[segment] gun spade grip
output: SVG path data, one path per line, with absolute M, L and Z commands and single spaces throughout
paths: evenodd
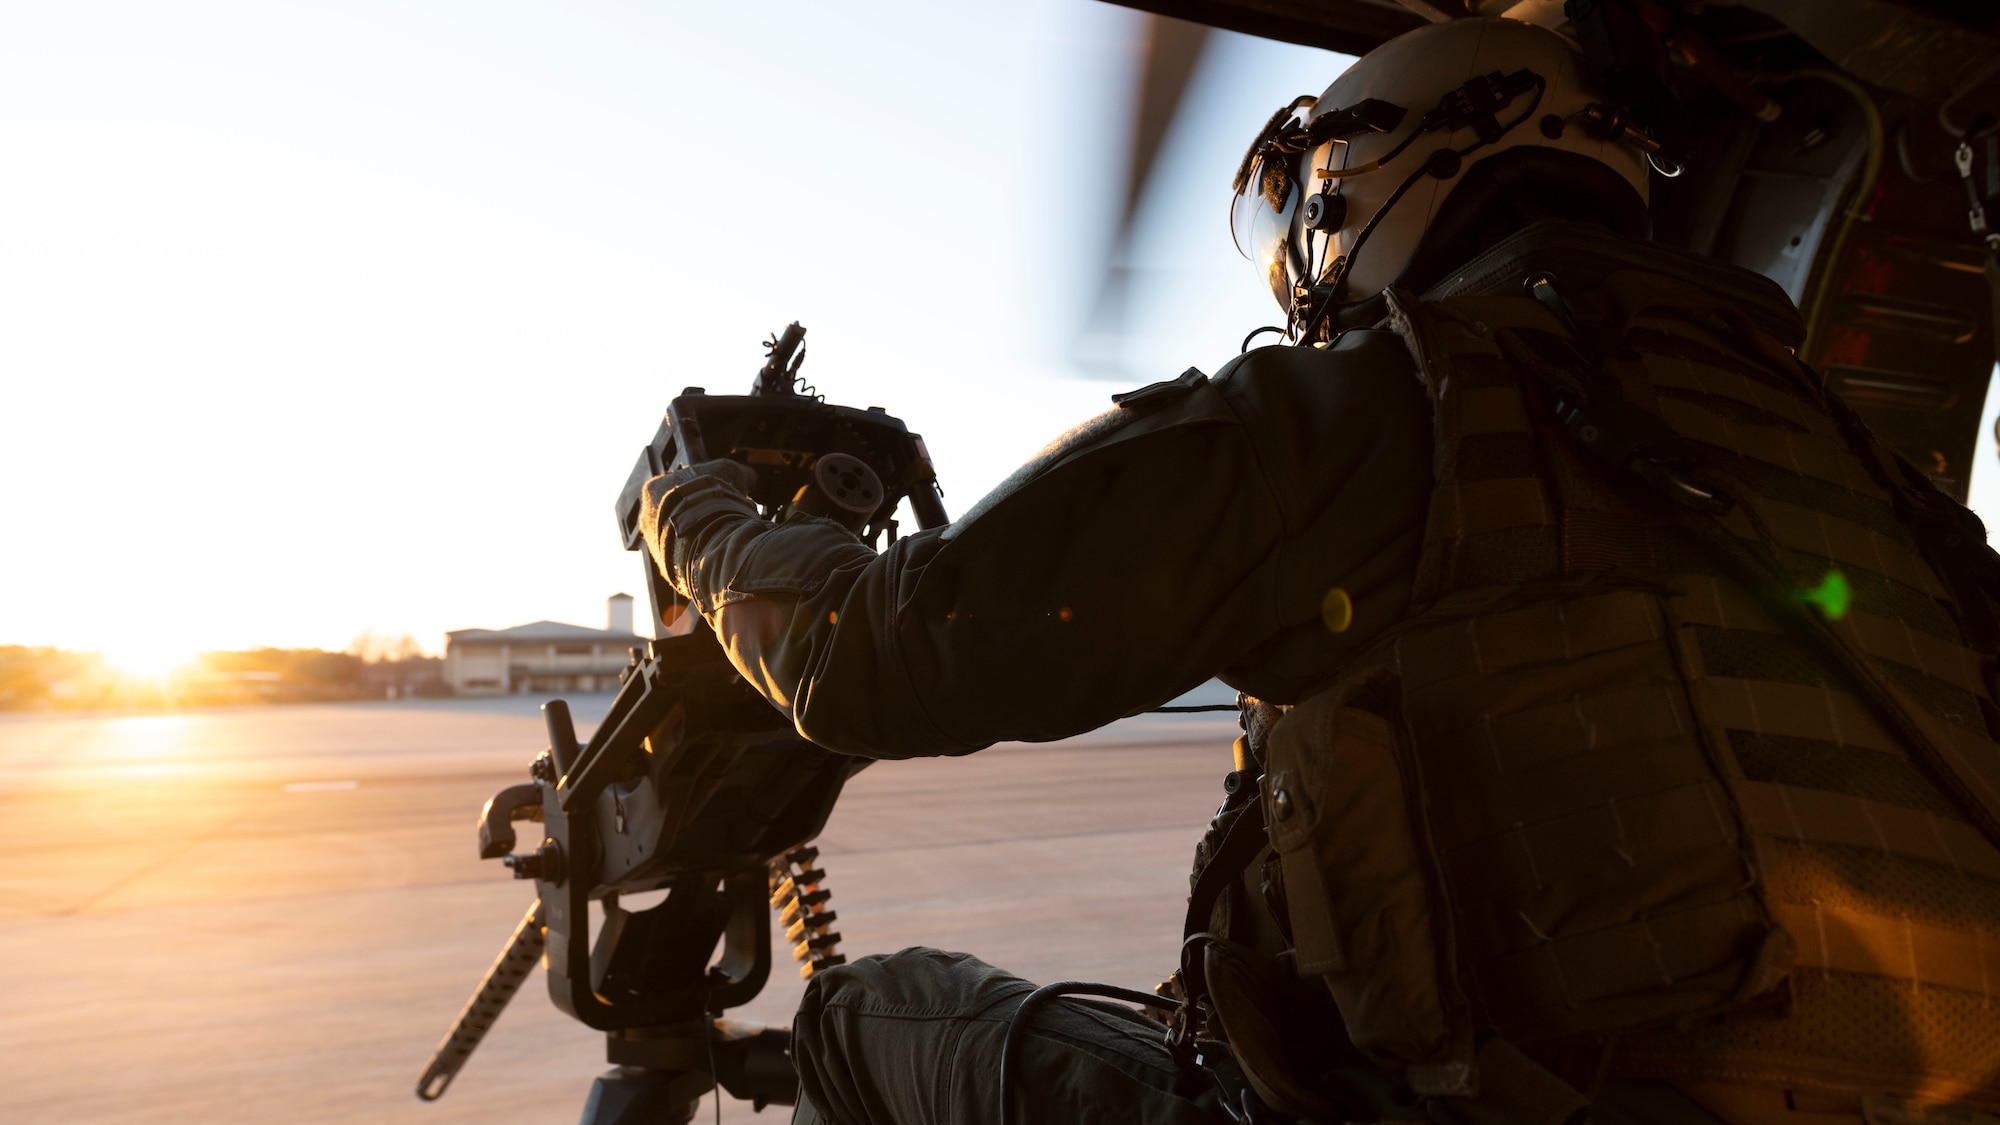
M 550 750 L 558 779 L 566 776 L 576 760 L 578 746 L 573 721 L 565 700 L 551 700 L 543 705 L 542 709 L 550 742 Z

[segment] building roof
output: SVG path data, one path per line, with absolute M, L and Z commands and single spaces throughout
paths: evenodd
M 553 621 L 544 620 L 500 630 L 468 629 L 446 632 L 448 643 L 487 642 L 491 643 L 544 642 L 587 640 L 616 643 L 621 646 L 643 643 L 644 639 L 632 633 L 592 628 Z

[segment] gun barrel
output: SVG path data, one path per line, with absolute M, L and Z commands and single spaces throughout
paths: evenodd
M 440 1097 L 499 1017 L 541 957 L 545 945 L 543 907 L 539 899 L 530 908 L 433 1055 L 415 1089 L 418 1097 L 429 1102 Z
M 797 322 L 792 322 L 772 344 L 765 365 L 761 368 L 752 393 L 766 395 L 793 395 L 794 356 L 805 335 L 805 329 Z

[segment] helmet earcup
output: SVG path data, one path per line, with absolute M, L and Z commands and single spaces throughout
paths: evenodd
M 1304 225 L 1307 230 L 1321 232 L 1337 230 L 1344 226 L 1347 214 L 1347 202 L 1345 197 L 1330 191 L 1321 191 L 1309 197 L 1306 202 L 1303 214 Z

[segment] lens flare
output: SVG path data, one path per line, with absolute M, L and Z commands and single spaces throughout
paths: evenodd
M 107 664 L 116 671 L 132 679 L 155 681 L 165 680 L 186 669 L 194 662 L 196 654 L 185 647 L 169 643 L 153 643 L 135 642 L 121 645 L 104 653 Z
M 1839 621 L 1847 614 L 1853 599 L 1852 589 L 1844 574 L 1836 568 L 1828 572 L 1819 586 L 1813 589 L 1799 592 L 1798 597 L 1803 601 L 1816 606 L 1828 620 Z
M 1321 613 L 1324 624 L 1332 632 L 1338 634 L 1346 632 L 1352 625 L 1354 617 L 1354 606 L 1350 595 L 1343 588 L 1335 587 L 1327 592 L 1321 603 Z

